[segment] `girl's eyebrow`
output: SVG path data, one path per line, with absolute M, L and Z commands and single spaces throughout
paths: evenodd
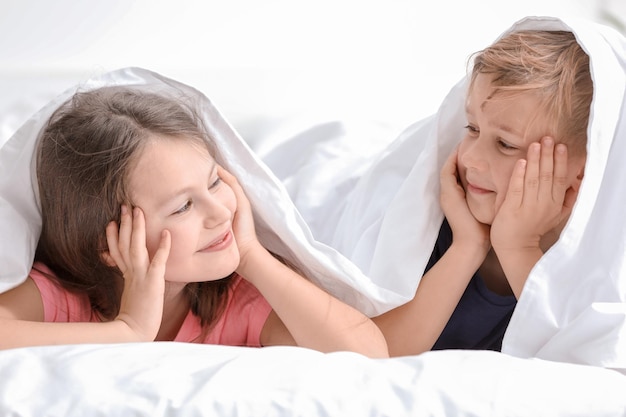
M 188 194 L 194 187 L 190 186 L 186 186 L 176 190 L 172 193 L 170 193 L 157 201 L 158 205 L 161 206 L 165 205 L 170 202 L 175 200 L 179 197 L 183 195 Z M 216 170 L 216 163 L 214 160 L 210 160 L 209 175 L 212 175 Z

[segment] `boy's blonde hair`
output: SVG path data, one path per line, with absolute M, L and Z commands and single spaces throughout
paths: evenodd
M 573 152 L 585 152 L 587 139 L 587 128 L 593 91 L 593 84 L 590 72 L 589 57 L 578 43 L 573 33 L 565 31 L 539 31 L 534 30 L 514 32 L 506 35 L 490 46 L 474 55 L 474 59 L 470 84 L 471 89 L 478 74 L 487 74 L 492 77 L 493 92 L 490 99 L 501 93 L 518 93 L 534 92 L 540 98 L 541 104 L 536 111 L 548 116 L 553 123 L 550 127 L 554 130 L 548 133 L 554 135 L 556 141 L 568 144 Z

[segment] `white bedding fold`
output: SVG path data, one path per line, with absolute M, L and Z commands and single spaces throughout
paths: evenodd
M 121 416 L 151 417 L 170 416 L 183 417 L 200 415 L 225 417 L 254 416 L 305 416 L 326 417 L 370 415 L 375 416 L 485 417 L 490 416 L 524 417 L 549 416 L 611 417 L 623 415 L 626 405 L 626 377 L 614 371 L 592 367 L 518 358 L 493 352 L 459 351 L 436 351 L 417 356 L 374 360 L 349 352 L 325 354 L 303 348 L 281 347 L 258 349 L 160 342 L 145 344 L 65 346 L 19 349 L 2 352 L 0 359 L 3 379 L 0 383 L 0 415 L 21 417 L 61 416 L 102 417 Z

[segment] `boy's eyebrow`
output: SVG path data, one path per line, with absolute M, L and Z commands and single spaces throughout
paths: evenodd
M 494 123 L 490 125 L 495 128 L 506 132 L 519 137 L 523 139 L 523 135 L 521 132 L 517 132 L 516 130 L 509 126 L 505 124 L 501 123 Z M 468 115 L 472 116 L 474 114 L 473 113 L 467 104 L 465 107 L 465 113 Z M 482 111 L 487 103 L 487 100 L 481 104 L 480 108 L 481 108 Z
M 504 124 L 500 124 L 494 124 L 493 126 L 498 129 L 516 135 L 518 135 L 518 133 L 512 128 Z

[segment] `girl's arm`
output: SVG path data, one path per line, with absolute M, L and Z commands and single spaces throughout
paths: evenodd
M 527 160 L 519 160 L 514 169 L 504 202 L 498 211 L 491 228 L 491 238 L 494 249 L 515 296 L 519 298 L 531 270 L 544 253 L 540 245 L 542 237 L 559 226 L 570 215 L 576 196 L 576 191 L 568 186 L 567 179 L 568 156 L 565 144 L 554 145 L 553 139 L 545 137 L 541 143 L 534 143 L 529 146 Z
M 386 337 L 391 357 L 418 354 L 431 349 L 448 321 L 473 275 L 483 262 L 490 248 L 488 226 L 477 222 L 469 210 L 465 198 L 465 193 L 458 181 L 457 166 L 457 149 L 450 156 L 442 168 L 440 180 L 441 186 L 440 202 L 453 233 L 453 241 L 450 247 L 431 269 L 422 277 L 414 298 L 405 304 L 374 318 Z
M 271 316 L 262 333 L 262 343 L 266 345 L 288 343 L 292 337 L 297 345 L 314 349 L 324 352 L 339 351 L 354 351 L 372 357 L 388 357 L 388 352 L 385 340 L 379 328 L 365 315 L 326 292 L 278 260 L 259 243 L 255 231 L 250 204 L 236 179 L 221 167 L 217 174 L 235 191 L 238 206 L 233 225 L 241 259 L 237 272 L 255 286 L 271 305 L 276 316 Z M 281 321 L 288 332 L 280 326 Z
M 169 233 L 164 233 L 160 247 L 150 263 L 146 257 L 138 257 L 143 266 L 137 262 L 125 269 L 125 285 L 119 314 L 114 320 L 107 322 L 96 322 L 56 323 L 44 322 L 44 310 L 41 294 L 33 280 L 29 278 L 22 284 L 0 295 L 0 349 L 45 345 L 88 343 L 107 343 L 152 341 L 156 336 L 160 325 L 163 299 L 163 281 L 165 265 L 169 252 L 170 242 Z M 123 214 L 118 240 L 116 229 L 117 225 L 107 227 L 107 236 L 112 254 L 122 260 L 118 247 L 130 248 L 130 220 L 129 213 Z M 135 221 L 132 226 L 140 229 L 146 225 L 141 221 Z M 141 248 L 142 241 L 134 241 L 133 248 Z M 137 232 L 138 236 L 145 236 L 145 232 Z M 113 234 L 115 237 L 115 244 L 111 246 Z M 127 254 L 129 249 L 123 249 Z

